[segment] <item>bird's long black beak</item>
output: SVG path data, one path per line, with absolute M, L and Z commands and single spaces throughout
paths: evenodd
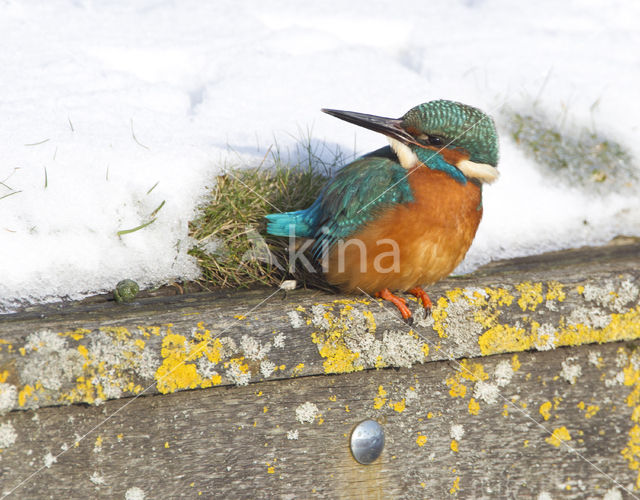
M 398 140 L 406 144 L 415 142 L 415 138 L 405 130 L 402 124 L 402 120 L 355 112 L 330 109 L 322 109 L 321 111 L 343 120 L 363 127 L 383 134 L 387 136 Z

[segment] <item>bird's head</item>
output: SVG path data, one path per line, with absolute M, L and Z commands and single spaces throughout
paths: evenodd
M 387 136 L 402 166 L 408 170 L 423 164 L 433 169 L 442 170 L 463 183 L 468 179 L 490 183 L 497 179 L 498 140 L 494 122 L 490 117 L 478 109 L 461 103 L 444 100 L 437 100 L 421 104 L 413 108 L 400 118 L 395 119 L 347 111 L 323 109 L 324 112 L 349 122 L 381 133 Z

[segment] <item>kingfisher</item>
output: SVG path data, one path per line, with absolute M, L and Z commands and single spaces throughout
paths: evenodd
M 448 276 L 462 261 L 474 238 L 483 213 L 482 186 L 498 179 L 498 138 L 494 122 L 488 115 L 475 107 L 448 100 L 435 100 L 418 105 L 397 119 L 349 111 L 322 109 L 326 114 L 386 135 L 390 145 L 367 154 L 344 166 L 326 184 L 315 201 L 305 210 L 267 215 L 267 234 L 310 239 L 313 258 L 322 265 L 326 280 L 346 293 L 365 293 L 393 303 L 407 323 L 412 324 L 412 314 L 404 298 L 393 293 L 406 292 L 417 297 L 428 315 L 432 307 L 431 300 L 423 288 Z

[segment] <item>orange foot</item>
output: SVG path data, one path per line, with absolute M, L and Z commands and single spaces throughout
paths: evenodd
M 431 314 L 431 310 L 433 306 L 432 301 L 424 290 L 420 287 L 415 287 L 407 291 L 411 294 L 421 299 L 425 312 L 427 316 Z
M 391 293 L 388 288 L 385 288 L 375 294 L 375 297 L 392 302 L 396 306 L 400 312 L 403 318 L 408 324 L 412 324 L 413 320 L 411 311 L 406 305 L 406 300 Z

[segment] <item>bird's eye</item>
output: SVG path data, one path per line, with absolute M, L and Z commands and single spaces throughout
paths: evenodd
M 429 136 L 429 138 L 428 140 L 431 145 L 439 146 L 444 145 L 445 142 L 443 138 L 436 136 Z

